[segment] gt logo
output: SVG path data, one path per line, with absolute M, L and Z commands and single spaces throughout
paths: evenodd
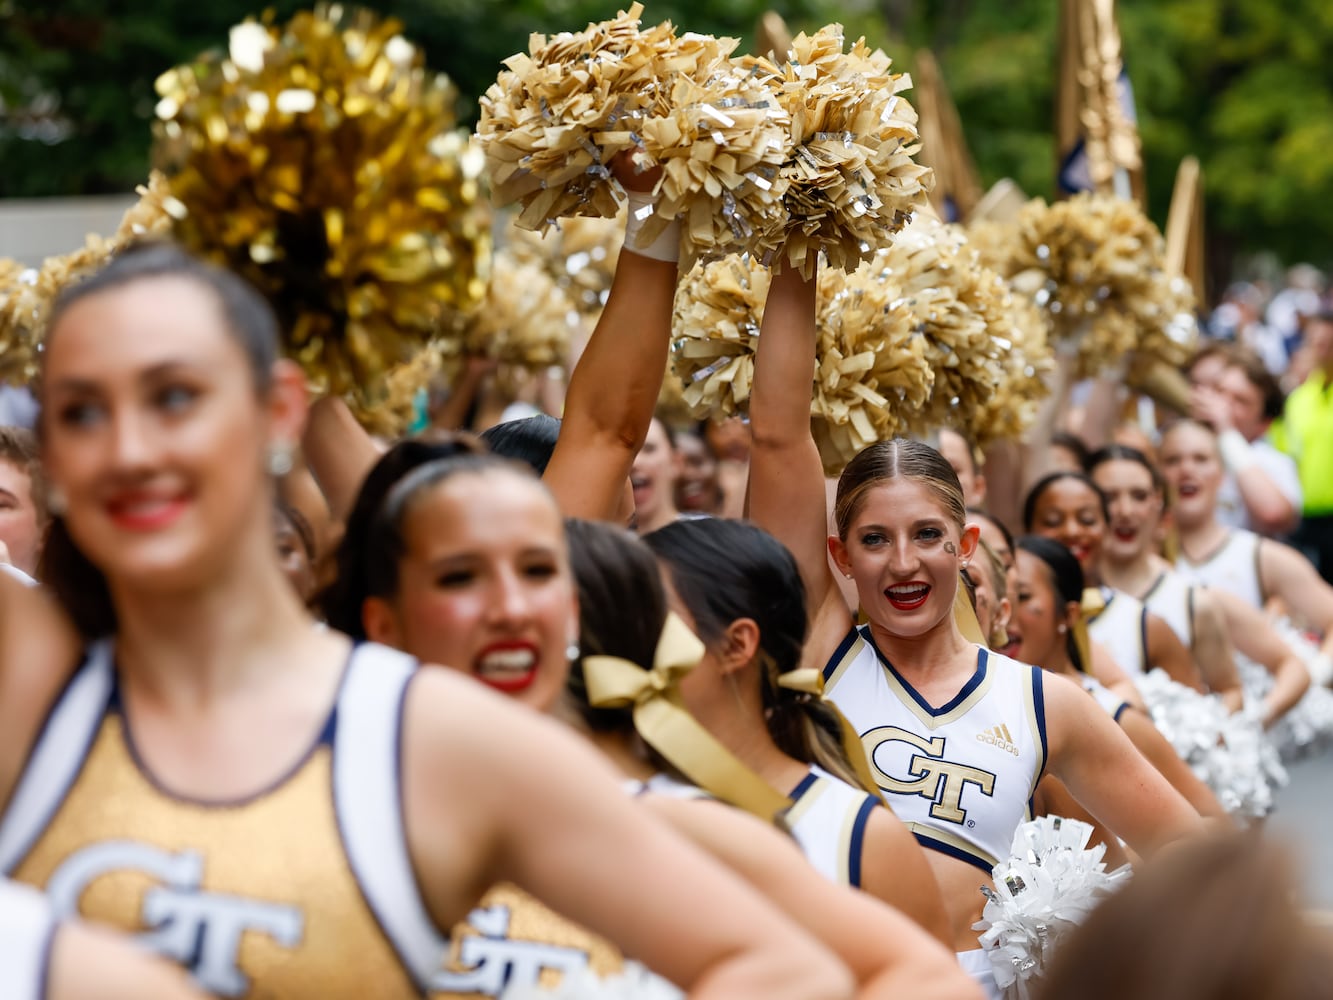
M 931 801 L 930 817 L 962 825 L 967 819 L 966 811 L 959 805 L 965 785 L 973 784 L 986 796 L 994 795 L 995 775 L 983 770 L 945 760 L 946 738 L 941 736 L 928 739 L 894 726 L 872 728 L 861 737 L 876 782 L 887 792 L 903 795 L 918 795 Z M 908 753 L 905 767 L 906 777 L 900 777 L 890 772 L 899 761 L 890 760 L 893 756 L 901 757 Z
M 109 841 L 91 845 L 71 855 L 51 876 L 45 891 L 58 915 L 76 917 L 83 892 L 102 876 L 115 872 L 134 871 L 151 877 L 159 883 L 145 893 L 140 917 L 151 930 L 139 938 L 147 947 L 189 968 L 199 986 L 220 997 L 240 997 L 250 989 L 250 982 L 237 966 L 242 935 L 246 932 L 265 934 L 286 948 L 294 948 L 302 939 L 304 924 L 302 912 L 294 907 L 202 890 L 203 855 L 192 851 L 172 853 L 134 841 Z

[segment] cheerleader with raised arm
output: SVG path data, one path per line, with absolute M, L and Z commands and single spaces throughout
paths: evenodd
M 304 375 L 277 355 L 277 325 L 258 294 L 237 279 L 164 245 L 128 252 L 57 300 L 49 322 L 41 383 L 43 457 L 61 512 L 47 548 L 46 580 L 75 619 L 76 633 L 42 594 L 0 578 L 0 873 L 43 889 L 60 918 L 76 914 L 136 931 L 158 952 L 188 967 L 201 987 L 219 996 L 405 997 L 425 994 L 445 955 L 448 928 L 496 881 L 511 878 L 700 997 L 844 997 L 851 979 L 837 960 L 717 864 L 631 806 L 598 756 L 556 727 L 444 669 L 424 668 L 404 654 L 317 629 L 282 574 L 272 540 L 273 476 L 287 470 L 305 413 Z M 565 586 L 561 605 L 533 635 L 534 649 L 558 652 L 578 633 L 573 589 Z
M 995 990 L 993 975 L 973 929 L 982 911 L 992 866 L 1007 854 L 1040 775 L 1048 771 L 1060 778 L 1087 809 L 1142 854 L 1201 829 L 1200 817 L 1137 751 L 1112 720 L 1076 684 L 979 647 L 964 639 L 952 615 L 962 567 L 975 556 L 978 531 L 966 519 L 958 477 L 937 452 L 923 444 L 898 439 L 870 446 L 849 463 L 838 482 L 835 510 L 837 534 L 828 537 L 822 464 L 810 429 L 808 401 L 815 362 L 815 288 L 796 274 L 784 272 L 773 279 L 758 348 L 752 397 L 751 517 L 792 549 L 809 593 L 812 623 L 806 661 L 823 665 L 827 695 L 844 711 L 862 737 L 872 772 L 891 805 L 926 848 L 949 910 L 956 947 L 967 969 Z M 857 626 L 831 574 L 830 552 L 838 571 L 853 580 L 866 624 Z
M 466 452 L 429 461 L 429 454 L 452 446 L 403 445 L 391 451 L 370 474 L 355 511 L 377 509 L 368 522 L 353 513 L 340 565 L 359 568 L 361 584 L 345 588 L 337 606 L 362 611 L 355 621 L 331 614 L 331 623 L 357 636 L 380 641 L 422 658 L 443 662 L 539 712 L 559 716 L 572 656 L 579 656 L 579 641 L 570 642 L 569 614 L 577 607 L 564 527 L 552 496 L 526 467 L 498 457 Z M 508 989 L 537 986 L 548 975 L 589 971 L 606 976 L 622 968 L 621 950 L 507 884 L 490 890 L 477 910 L 457 926 L 447 966 L 433 979 L 438 996 L 500 996 Z M 901 975 L 930 976 L 929 965 L 913 967 L 907 951 L 869 948 L 846 928 L 858 924 L 880 942 L 896 933 L 846 891 L 787 871 L 788 865 L 766 867 L 758 855 L 739 871 L 855 967 L 862 997 L 877 996 Z M 623 631 L 650 631 L 656 643 L 664 599 L 655 563 L 646 551 L 633 549 L 652 570 L 645 581 L 631 574 L 621 587 L 596 592 L 607 607 L 583 609 L 583 617 L 613 615 Z M 754 777 L 774 815 L 786 799 Z M 682 831 L 697 841 L 710 821 L 693 819 Z M 575 539 L 601 538 L 592 525 L 578 528 Z M 804 886 L 800 892 L 772 892 L 795 878 Z M 702 839 L 709 851 L 725 836 Z M 493 914 L 501 910 L 509 919 L 497 926 Z M 747 823 L 749 840 L 760 838 Z M 612 539 L 623 533 L 608 526 Z

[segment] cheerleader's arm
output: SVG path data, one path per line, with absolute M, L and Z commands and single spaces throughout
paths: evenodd
M 1240 711 L 1244 704 L 1244 693 L 1233 653 L 1233 645 L 1225 616 L 1211 591 L 1197 587 L 1194 591 L 1194 658 L 1198 665 L 1209 692 L 1219 695 L 1230 712 Z
M 624 520 L 633 510 L 623 510 L 631 466 L 647 437 L 666 368 L 678 271 L 676 260 L 655 259 L 630 247 L 628 239 L 618 261 L 608 299 L 594 331 L 570 377 L 558 440 L 543 478 L 565 516 L 597 520 Z M 612 166 L 625 189 L 642 194 L 652 191 L 659 171 L 637 174 L 625 157 L 617 157 Z
M 816 276 L 805 280 L 796 269 L 789 267 L 772 278 L 756 351 L 750 409 L 752 437 L 749 488 L 749 517 L 785 545 L 796 559 L 807 594 L 807 607 L 812 625 L 806 648 L 815 656 L 826 655 L 844 638 L 853 621 L 829 564 L 828 514 L 823 464 L 811 431 L 810 407 L 816 363 Z
M 1300 701 L 1311 685 L 1311 676 L 1303 661 L 1271 625 L 1266 614 L 1225 591 L 1209 591 L 1210 595 L 1222 612 L 1236 647 L 1243 655 L 1265 667 L 1274 679 L 1273 686 L 1263 700 L 1263 719 L 1265 727 L 1273 724 Z
M 1207 689 L 1199 668 L 1189 650 L 1165 621 L 1151 612 L 1145 612 L 1146 658 L 1150 668 L 1159 666 L 1176 682 L 1201 693 L 1206 693 Z
M 1048 769 L 1061 779 L 1072 795 L 1096 818 L 1145 858 L 1169 842 L 1204 832 L 1205 822 L 1186 800 L 1137 749 L 1120 727 L 1080 688 L 1065 678 L 1046 673 L 1043 677 L 1044 706 L 1048 744 Z
M 1333 657 L 1333 587 L 1323 580 L 1308 559 L 1291 547 L 1271 539 L 1264 539 L 1259 542 L 1258 557 L 1261 588 L 1264 594 L 1280 598 L 1299 625 L 1317 630 L 1322 634 L 1321 648 L 1325 655 Z
M 853 978 L 835 954 L 766 902 L 754 888 L 660 822 L 627 795 L 604 757 L 561 725 L 454 672 L 425 666 L 414 675 L 403 712 L 403 810 L 410 857 L 426 904 L 438 928 L 447 928 L 463 917 L 485 890 L 501 880 L 515 883 L 564 916 L 594 931 L 698 1000 L 764 997 L 773 1000 L 839 1000 L 853 995 Z
M 906 915 L 866 893 L 833 883 L 814 870 L 795 843 L 768 825 L 732 807 L 713 801 L 672 799 L 648 795 L 640 800 L 676 829 L 759 889 L 771 902 L 838 954 L 858 980 L 857 998 L 893 1000 L 909 996 L 919 1000 L 979 998 L 978 987 L 960 969 L 952 951 Z M 935 887 L 940 922 L 948 925 Z M 923 856 L 919 864 L 930 871 Z

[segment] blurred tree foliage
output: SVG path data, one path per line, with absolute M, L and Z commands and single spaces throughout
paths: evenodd
M 1119 19 L 1139 111 L 1152 214 L 1164 220 L 1177 162 L 1192 151 L 1204 162 L 1209 221 L 1215 251 L 1271 249 L 1289 258 L 1329 259 L 1325 234 L 1333 231 L 1333 59 L 1333 5 L 1324 0 L 1120 0 Z M 156 75 L 202 51 L 225 43 L 227 27 L 263 9 L 265 0 L 0 0 L 0 197 L 124 191 L 145 176 Z M 646 19 L 671 19 L 684 29 L 740 36 L 747 50 L 758 15 L 772 6 L 796 29 L 841 19 L 851 35 L 865 33 L 906 68 L 916 45 L 934 49 L 959 106 L 965 129 L 986 183 L 1010 175 L 1031 195 L 1049 195 L 1055 168 L 1051 128 L 1056 72 L 1056 0 L 646 0 Z M 526 46 L 528 33 L 576 29 L 613 13 L 616 0 L 362 0 L 405 21 L 407 32 L 472 100 L 493 80 L 503 57 Z M 267 0 L 281 20 L 311 0 Z M 471 100 L 461 111 L 465 119 L 476 113 Z

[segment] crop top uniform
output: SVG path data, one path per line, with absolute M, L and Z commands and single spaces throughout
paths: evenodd
M 354 647 L 325 727 L 304 758 L 276 784 L 251 797 L 223 803 L 193 801 L 160 788 L 140 764 L 120 703 L 112 645 L 96 642 L 48 716 L 0 823 L 0 874 L 43 890 L 57 919 L 78 915 L 128 931 L 151 950 L 186 967 L 200 987 L 217 996 L 381 1000 L 428 996 L 492 996 L 518 975 L 545 982 L 572 968 L 618 969 L 616 949 L 560 918 L 513 886 L 495 887 L 450 939 L 436 928 L 421 898 L 410 861 L 402 818 L 399 758 L 402 710 L 415 659 L 369 642 Z
M 1182 552 L 1178 554 L 1176 569 L 1188 583 L 1212 587 L 1235 595 L 1252 607 L 1261 609 L 1266 605 L 1259 565 L 1262 537 L 1245 529 L 1232 529 L 1223 543 L 1214 552 L 1197 562 L 1192 561 Z
M 1105 603 L 1103 609 L 1087 622 L 1089 637 L 1107 648 L 1118 666 L 1133 676 L 1144 674 L 1148 668 L 1147 639 L 1147 610 L 1142 602 L 1128 594 L 1102 586 L 1101 591 Z
M 883 805 L 878 798 L 811 764 L 807 775 L 790 794 L 793 804 L 786 812 L 786 824 L 811 865 L 828 879 L 839 884 L 860 888 L 865 828 L 874 809 Z
M 922 845 L 968 862 L 989 875 L 995 864 L 1009 855 L 1015 829 L 1031 816 L 1031 798 L 1046 763 L 1047 747 L 1042 670 L 976 646 L 976 670 L 950 702 L 938 708 L 928 704 L 876 646 L 868 624 L 852 628 L 824 669 L 825 693 L 852 723 L 862 740 L 873 776 L 895 812 Z

